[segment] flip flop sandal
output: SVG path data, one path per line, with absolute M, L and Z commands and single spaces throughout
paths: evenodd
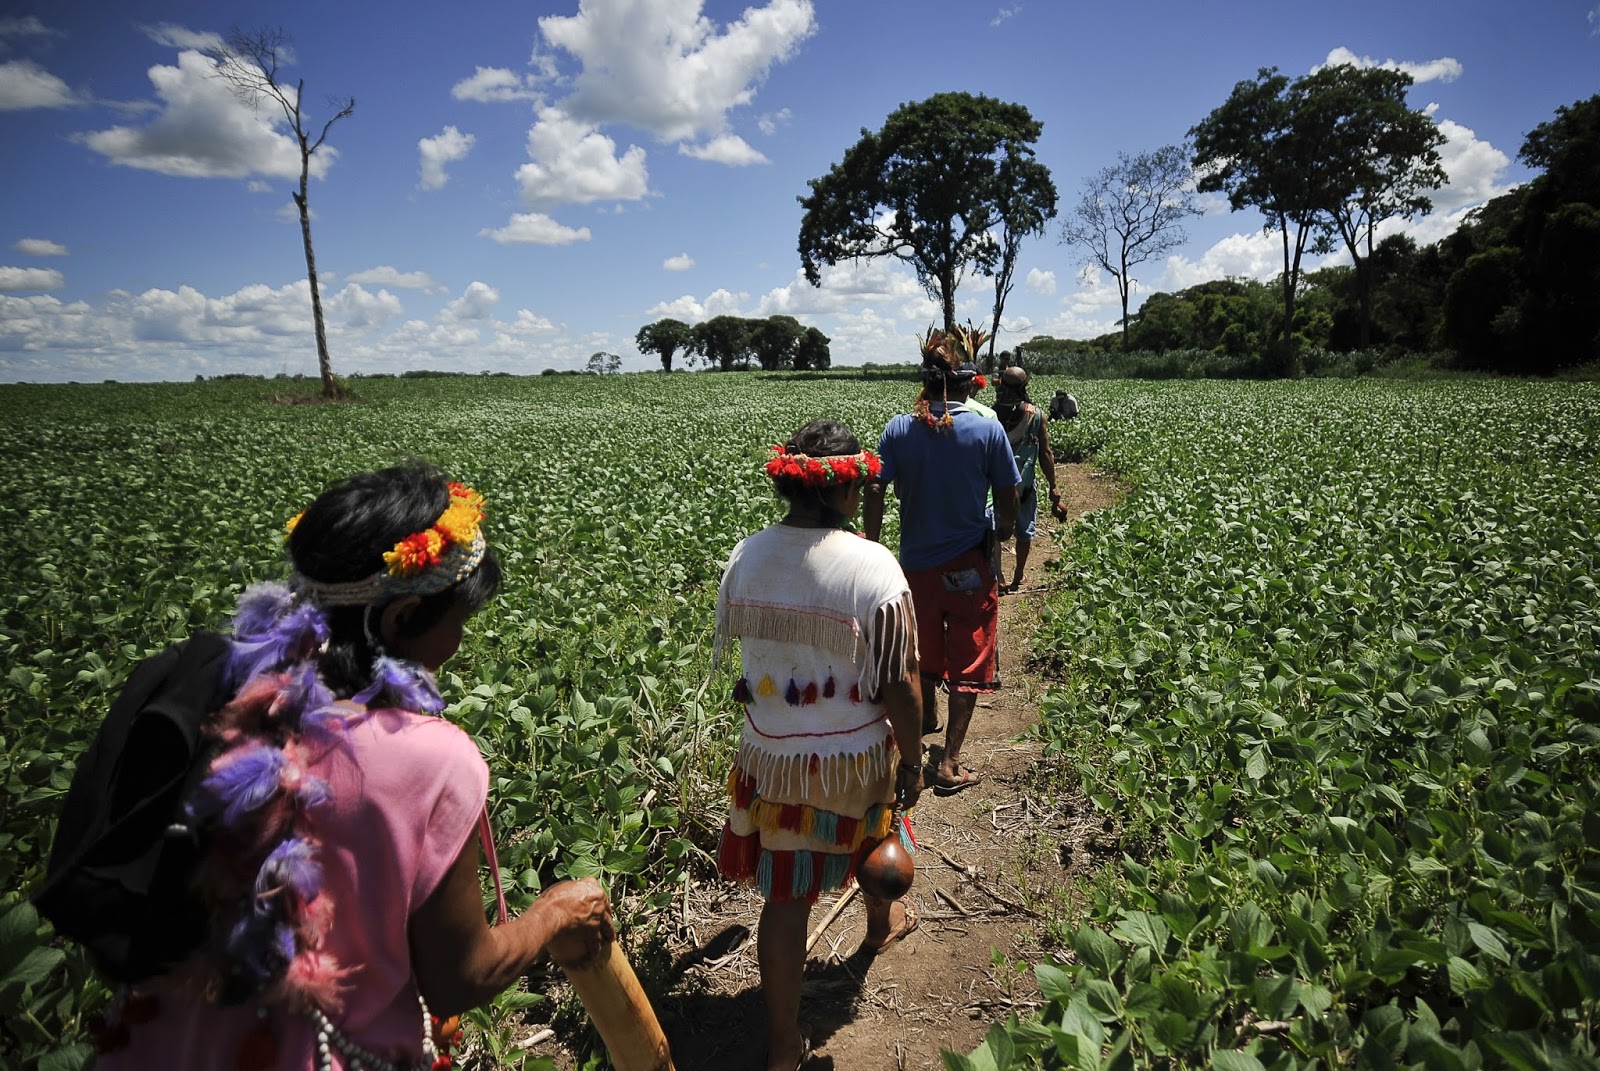
M 932 784 L 932 791 L 939 796 L 948 796 L 956 794 L 980 783 L 982 779 L 970 766 L 962 765 L 960 769 L 962 775 L 959 779 L 944 781 L 935 779 Z
M 909 899 L 900 901 L 903 906 L 904 913 L 902 925 L 898 930 L 892 930 L 882 943 L 874 945 L 864 941 L 863 945 L 876 955 L 881 954 L 916 930 L 920 922 L 920 917 L 913 903 Z

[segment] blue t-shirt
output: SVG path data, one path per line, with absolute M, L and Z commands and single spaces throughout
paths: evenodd
M 989 488 L 1015 487 L 1020 481 L 1013 452 L 1003 427 L 998 421 L 981 417 L 959 404 L 949 408 L 954 424 L 949 428 L 930 428 L 908 413 L 891 418 L 880 440 L 879 451 L 883 464 L 881 480 L 892 484 L 901 505 L 899 561 L 906 572 L 933 568 L 981 544 L 991 525 L 985 509 Z M 943 416 L 942 406 L 932 406 L 933 417 Z

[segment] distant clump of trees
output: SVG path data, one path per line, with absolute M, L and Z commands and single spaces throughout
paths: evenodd
M 1464 370 L 1543 375 L 1600 361 L 1600 94 L 1564 107 L 1527 134 L 1518 158 L 1543 173 L 1474 211 L 1453 233 L 1426 247 L 1401 234 L 1375 240 L 1379 222 L 1428 210 L 1427 191 L 1440 183 L 1435 138 L 1421 127 L 1427 117 L 1406 110 L 1400 97 L 1409 80 L 1397 72 L 1354 72 L 1329 68 L 1293 82 L 1270 70 L 1236 87 L 1230 99 L 1193 130 L 1199 188 L 1226 191 L 1235 207 L 1256 207 L 1284 238 L 1285 270 L 1272 282 L 1232 278 L 1150 295 L 1138 311 L 1125 316 L 1117 333 L 1080 341 L 1038 336 L 1023 344 L 1019 361 L 1033 370 L 1086 375 L 1177 377 L 1361 374 L 1400 360 Z M 1095 250 L 1081 223 L 1111 196 L 1124 195 L 1120 175 L 1109 170 L 1079 210 L 1077 242 Z M 1353 264 L 1301 272 L 1300 254 L 1331 251 L 1342 243 Z M 1388 146 L 1388 156 L 1357 150 L 1372 144 Z M 1103 231 L 1097 259 L 1105 268 Z
M 789 315 L 775 315 L 764 318 L 749 318 L 723 314 L 693 325 L 674 319 L 663 319 L 641 327 L 634 339 L 641 352 L 659 357 L 663 371 L 672 372 L 674 357 L 681 354 L 690 367 L 698 361 L 708 368 L 723 371 L 764 370 L 822 371 L 831 368 L 830 339 L 815 327 L 808 327 Z

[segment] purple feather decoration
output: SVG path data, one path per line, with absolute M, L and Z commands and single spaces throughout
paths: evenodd
M 261 807 L 278 791 L 285 758 L 282 750 L 262 744 L 251 744 L 226 754 L 215 763 L 202 785 L 202 791 L 213 805 L 204 809 L 211 813 L 221 810 L 223 824 L 234 827 L 249 812 Z
M 246 640 L 258 638 L 263 633 L 288 611 L 294 600 L 293 592 L 283 583 L 270 582 L 249 585 L 239 597 L 233 621 L 233 632 L 236 639 Z
M 225 684 L 230 692 L 236 693 L 244 683 L 263 673 L 271 671 L 280 661 L 281 645 L 271 639 L 242 640 L 236 637 L 231 643 L 225 673 Z
M 301 807 L 308 809 L 317 807 L 326 802 L 332 796 L 330 784 L 321 777 L 305 776 L 297 793 L 297 800 Z
M 255 883 L 255 891 L 258 897 L 285 886 L 292 890 L 300 902 L 304 903 L 314 898 L 322 890 L 322 872 L 312 843 L 298 837 L 291 837 L 281 843 L 270 853 L 258 872 Z
M 235 964 L 243 968 L 258 982 L 269 980 L 282 971 L 294 954 L 294 938 L 292 930 L 282 925 L 270 914 L 252 910 L 247 912 L 232 928 L 226 943 L 228 957 Z M 287 948 L 284 941 L 285 933 L 288 937 Z
M 315 605 L 277 598 L 277 592 L 270 592 L 242 600 L 235 621 L 235 635 L 227 666 L 228 686 L 234 690 L 258 674 L 276 669 L 287 663 L 307 658 L 327 640 L 330 633 L 325 617 Z M 257 585 L 262 589 L 271 585 Z
M 356 702 L 373 705 L 380 695 L 385 705 L 422 713 L 436 713 L 444 709 L 445 705 L 432 674 L 422 666 L 408 661 L 382 656 L 374 664 L 374 682 L 351 698 Z

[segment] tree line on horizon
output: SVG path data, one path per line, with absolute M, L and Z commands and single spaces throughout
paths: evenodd
M 757 319 L 722 314 L 692 325 L 667 317 L 640 328 L 634 340 L 641 353 L 657 356 L 664 372 L 673 372 L 673 359 L 681 354 L 690 367 L 698 361 L 708 368 L 722 371 L 749 370 L 828 370 L 831 366 L 830 339 L 814 326 L 805 326 L 793 317 L 781 314 Z
M 1543 374 L 1600 359 L 1600 94 L 1565 107 L 1528 133 L 1518 158 L 1542 174 L 1477 209 L 1454 233 L 1424 248 L 1403 234 L 1377 239 L 1384 222 L 1423 216 L 1446 179 L 1438 152 L 1444 137 L 1430 117 L 1406 104 L 1409 73 L 1344 64 L 1327 66 L 1295 80 L 1265 67 L 1188 131 L 1188 142 L 1119 158 L 1085 181 L 1080 199 L 1062 224 L 1060 240 L 1116 280 L 1122 305 L 1119 334 L 1081 342 L 1038 337 L 1018 347 L 1023 353 L 1185 350 L 1224 357 L 1233 374 L 1294 376 L 1307 372 L 1306 352 L 1434 354 L 1453 367 L 1511 373 Z M 879 131 L 866 131 L 827 175 L 809 182 L 799 240 L 802 268 L 814 286 L 823 266 L 887 256 L 909 265 L 952 329 L 956 289 L 968 271 L 993 280 L 992 334 L 1001 323 L 1021 240 L 1041 235 L 1056 212 L 1057 190 L 1031 149 L 1043 128 L 1023 106 L 964 93 L 943 93 L 896 109 Z M 1230 278 L 1148 298 L 1135 314 L 1128 311 L 1136 267 L 1180 245 L 1198 192 L 1223 192 L 1234 210 L 1256 209 L 1282 238 L 1284 268 L 1273 284 Z M 1302 258 L 1343 248 L 1352 263 L 1305 273 Z M 985 364 L 997 362 L 992 339 Z

